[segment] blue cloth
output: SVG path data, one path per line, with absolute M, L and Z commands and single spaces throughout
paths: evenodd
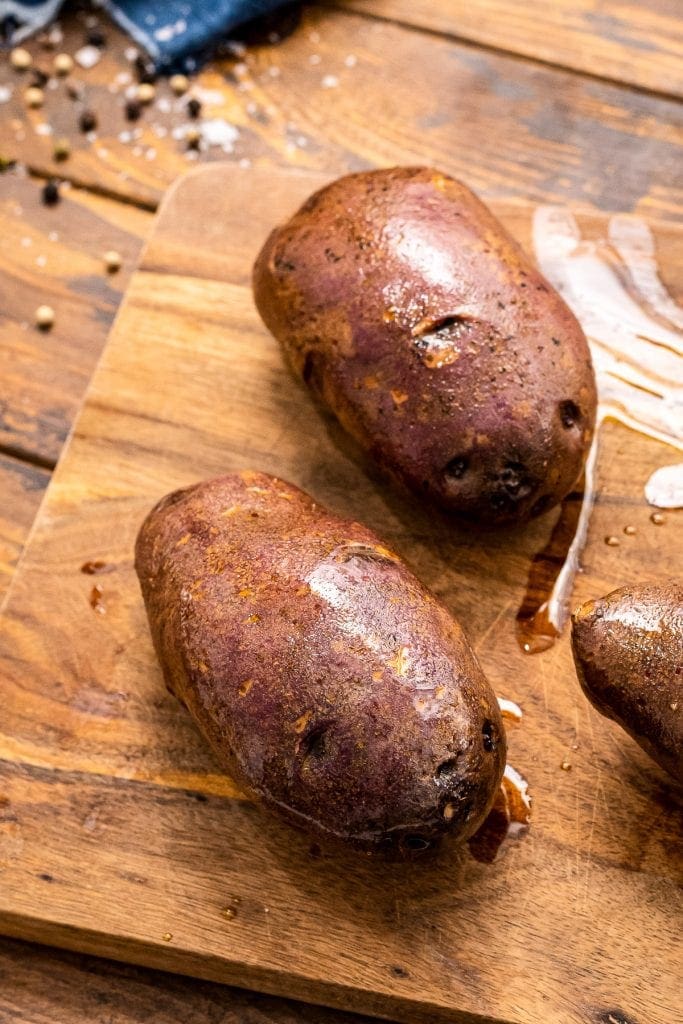
M 105 0 L 102 4 L 116 22 L 148 52 L 160 69 L 191 69 L 234 29 L 245 22 L 270 12 L 283 4 L 286 0 Z M 56 16 L 64 0 L 0 0 L 0 22 L 11 29 L 11 42 L 16 43 L 44 26 Z

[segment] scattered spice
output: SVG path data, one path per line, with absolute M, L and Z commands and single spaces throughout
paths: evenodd
M 85 134 L 95 130 L 97 127 L 97 119 L 95 113 L 90 110 L 84 110 L 79 117 L 79 129 Z
M 65 53 L 60 53 L 54 57 L 54 71 L 59 76 L 66 76 L 70 74 L 74 67 L 74 62 L 71 56 Z
M 131 122 L 139 121 L 142 111 L 142 107 L 138 100 L 132 99 L 127 101 L 124 107 L 126 119 Z
M 50 330 L 54 323 L 55 317 L 54 309 L 47 305 L 41 305 L 36 309 L 35 316 L 35 322 L 37 327 L 41 330 L 46 331 Z
M 571 762 L 565 757 L 560 765 L 561 770 L 567 772 L 571 770 Z
M 162 940 L 166 942 L 170 942 L 171 941 L 173 937 L 172 933 L 168 932 L 165 932 L 162 936 Z
M 34 68 L 31 72 L 29 83 L 30 86 L 35 88 L 42 89 L 49 82 L 49 75 L 40 69 Z
M 122 257 L 116 250 L 109 250 L 104 253 L 104 261 L 107 272 L 111 274 L 115 273 L 122 267 Z
M 155 98 L 156 92 L 154 85 L 148 82 L 142 82 L 137 89 L 137 98 L 140 103 L 146 105 L 152 102 Z
M 156 66 L 153 61 L 138 53 L 133 62 L 136 75 L 140 83 L 154 83 L 157 79 L 158 75 Z
M 54 206 L 58 204 L 61 199 L 57 182 L 53 179 L 49 179 L 42 188 L 41 195 L 43 204 L 47 206 Z
M 112 571 L 114 567 L 110 565 L 103 560 L 98 559 L 86 561 L 81 567 L 81 572 L 88 575 L 94 575 Z
M 65 138 L 60 138 L 55 141 L 53 149 L 53 159 L 58 162 L 61 162 L 65 160 L 69 157 L 71 150 L 69 140 Z
M 30 53 L 26 49 L 19 47 L 12 49 L 10 56 L 10 63 L 15 70 L 24 71 L 28 69 L 32 63 L 32 58 Z
M 200 150 L 201 134 L 198 128 L 189 128 L 186 133 L 185 138 L 188 150 Z
M 182 95 L 187 92 L 189 85 L 189 81 L 186 75 L 180 74 L 176 74 L 171 76 L 169 83 L 172 91 L 177 95 Z
M 31 108 L 38 108 L 42 106 L 44 101 L 44 94 L 42 89 L 33 85 L 27 89 L 24 96 L 27 105 Z
M 658 512 L 653 512 L 650 517 L 652 523 L 656 525 L 662 525 L 666 522 L 666 518 L 663 513 Z
M 636 527 L 630 525 L 626 525 L 623 530 L 624 534 L 628 536 L 634 536 L 637 532 Z
M 92 587 L 89 599 L 90 604 L 94 611 L 102 615 L 106 614 L 106 608 L 102 600 L 103 596 L 103 588 L 97 584 Z
M 199 118 L 202 110 L 202 104 L 197 98 L 193 97 L 188 100 L 186 108 L 190 118 L 195 119 Z
M 620 542 L 617 536 L 611 535 L 605 536 L 605 544 L 609 546 L 615 547 L 620 545 Z
M 237 914 L 236 908 L 230 906 L 223 909 L 222 914 L 226 919 L 231 920 L 235 918 Z
M 99 48 L 104 48 L 106 44 L 106 36 L 100 28 L 92 28 L 87 32 L 86 39 L 86 44 Z

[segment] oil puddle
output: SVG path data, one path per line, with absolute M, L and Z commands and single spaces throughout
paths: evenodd
M 575 218 L 564 208 L 542 206 L 535 211 L 533 229 L 534 250 L 538 266 L 571 307 L 588 338 L 596 374 L 599 402 L 595 438 L 587 460 L 581 490 L 565 499 L 550 540 L 532 563 L 526 593 L 517 617 L 517 638 L 524 652 L 537 653 L 551 648 L 569 618 L 571 597 L 595 499 L 595 483 L 601 425 L 610 418 L 653 439 L 683 451 L 683 310 L 673 303 L 658 275 L 653 235 L 645 221 L 627 214 L 610 217 L 607 239 L 583 240 Z M 679 507 L 665 502 L 680 502 L 683 483 L 681 466 L 671 466 L 654 474 L 645 486 L 646 500 L 661 507 Z

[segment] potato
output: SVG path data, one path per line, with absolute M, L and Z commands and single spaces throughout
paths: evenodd
M 580 475 L 595 424 L 596 392 L 588 344 L 574 315 L 487 208 L 462 183 L 428 168 L 397 168 L 349 175 L 314 194 L 287 223 L 273 231 L 256 260 L 253 277 L 255 301 L 263 320 L 282 345 L 293 368 L 378 463 L 415 492 L 468 519 L 494 523 L 518 520 L 545 511 L 568 494 Z
M 679 781 L 683 783 L 683 584 L 672 579 L 659 585 L 635 586 L 616 590 L 600 600 L 587 602 L 574 613 L 572 631 L 573 653 L 579 679 L 586 696 L 601 713 L 617 722 L 661 766 Z
M 338 837 L 365 849 L 381 848 L 408 853 L 428 848 L 444 834 L 464 838 L 475 832 L 492 804 L 505 766 L 506 740 L 497 702 L 459 625 L 394 554 L 363 526 L 337 518 L 292 485 L 260 473 L 246 472 L 214 479 L 167 496 L 152 510 L 139 532 L 135 560 L 155 646 L 169 689 L 186 705 L 223 766 L 243 787 L 289 821 L 323 837 Z

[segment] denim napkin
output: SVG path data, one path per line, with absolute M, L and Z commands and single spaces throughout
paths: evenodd
M 145 49 L 161 69 L 191 69 L 206 56 L 239 25 L 270 12 L 283 4 L 286 0 L 103 0 L 100 6 Z M 47 24 L 58 12 L 64 0 L 0 0 L 0 22 L 12 43 L 16 43 Z

